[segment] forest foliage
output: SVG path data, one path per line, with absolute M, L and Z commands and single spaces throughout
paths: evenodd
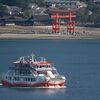
M 87 8 L 81 8 L 77 13 L 77 21 L 80 22 L 91 22 L 100 23 L 100 3 L 94 3 L 93 0 L 78 0 L 84 2 L 87 4 Z M 0 0 L 0 12 L 6 12 L 6 7 L 4 5 L 14 6 L 18 6 L 22 8 L 24 11 L 26 15 L 28 13 L 26 12 L 31 13 L 32 12 L 28 10 L 30 9 L 29 6 L 30 3 L 35 3 L 40 6 L 43 6 L 44 5 L 44 1 L 43 3 L 44 0 Z M 30 15 L 32 14 L 28 14 Z

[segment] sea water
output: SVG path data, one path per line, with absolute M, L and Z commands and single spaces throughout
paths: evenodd
M 100 40 L 91 40 L 93 39 L 87 40 L 17 40 L 10 40 L 4 39 L 6 40 L 0 40 L 0 75 L 7 71 L 10 66 L 14 66 L 12 62 L 17 60 L 20 56 L 27 56 L 33 53 L 35 54 L 37 58 L 40 57 L 46 57 L 47 60 L 54 63 L 56 68 L 57 68 L 58 72 L 66 77 L 66 84 L 65 82 L 66 88 L 64 89 L 44 89 L 24 88 L 18 88 L 0 87 L 0 100 L 100 100 Z

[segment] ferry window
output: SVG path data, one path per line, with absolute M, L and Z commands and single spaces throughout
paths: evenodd
M 9 80 L 11 80 L 11 77 L 9 77 Z
M 52 70 L 53 75 L 54 74 L 58 74 L 57 73 L 55 70 Z
M 76 3 L 72 3 L 75 5 L 76 5 Z
M 19 77 L 14 77 L 14 80 L 19 81 Z
M 35 81 L 35 78 L 29 78 L 28 82 L 29 81 L 32 81 L 30 82 Z
M 28 78 L 28 81 L 30 81 L 30 78 Z
M 12 78 L 13 77 L 10 77 L 10 81 Z
M 19 77 L 16 77 L 16 80 L 19 81 Z
M 6 78 L 7 80 L 7 75 Z
M 32 82 L 32 78 L 30 78 L 31 83 Z
M 28 71 L 28 74 L 30 74 L 30 71 Z
M 50 65 L 47 66 L 50 68 Z
M 38 74 L 43 74 L 43 72 L 42 71 L 38 71 Z
M 44 71 L 44 74 L 47 75 L 47 73 L 48 72 Z
M 27 78 L 25 78 L 25 81 L 27 81 Z
M 22 74 L 25 75 L 25 72 L 23 70 Z
M 38 66 L 34 66 L 37 68 L 38 68 Z
M 25 80 L 27 79 L 23 78 L 24 81 L 27 81 Z
M 50 64 L 49 67 L 50 69 Z
M 42 69 L 44 66 L 41 66 Z
M 37 79 L 33 78 L 32 77 L 32 81 L 35 81 Z
M 14 80 L 16 80 L 16 77 L 14 77 Z

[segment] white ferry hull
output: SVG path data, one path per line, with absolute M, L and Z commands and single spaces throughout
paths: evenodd
M 46 61 L 44 57 L 43 58 L 42 56 L 40 61 L 37 61 L 34 57 L 34 55 L 32 55 L 31 59 L 29 56 L 25 58 L 26 57 L 21 57 L 15 62 L 14 63 L 14 67 L 9 67 L 8 73 L 7 71 L 4 75 L 3 73 L 1 83 L 3 86 L 14 87 L 40 87 L 38 88 L 42 87 L 45 88 L 56 87 L 54 88 L 59 87 L 64 87 L 65 82 L 66 78 L 58 73 L 55 67 L 54 68 L 54 64 L 47 61 Z
M 51 87 L 55 86 L 56 88 L 56 86 L 63 87 L 64 86 L 64 82 L 55 82 L 57 83 L 51 82 L 41 82 L 35 83 L 31 84 L 33 83 L 22 82 L 12 83 L 6 80 L 2 80 L 1 82 L 3 86 L 14 87 Z

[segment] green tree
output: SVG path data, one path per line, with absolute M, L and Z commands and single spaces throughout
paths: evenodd
M 87 9 L 92 11 L 92 16 L 91 14 L 89 21 L 91 19 L 93 21 L 97 23 L 98 22 L 100 22 L 100 4 L 97 4 L 90 2 Z
M 0 12 L 6 12 L 6 7 L 1 4 L 3 3 L 0 3 Z
M 24 11 L 23 16 L 26 17 L 30 18 L 33 14 L 31 10 L 29 9 L 28 9 Z
M 81 9 L 77 12 L 77 21 L 79 22 L 83 22 L 81 23 L 86 22 L 88 21 L 89 13 L 88 15 L 88 10 L 85 8 Z

